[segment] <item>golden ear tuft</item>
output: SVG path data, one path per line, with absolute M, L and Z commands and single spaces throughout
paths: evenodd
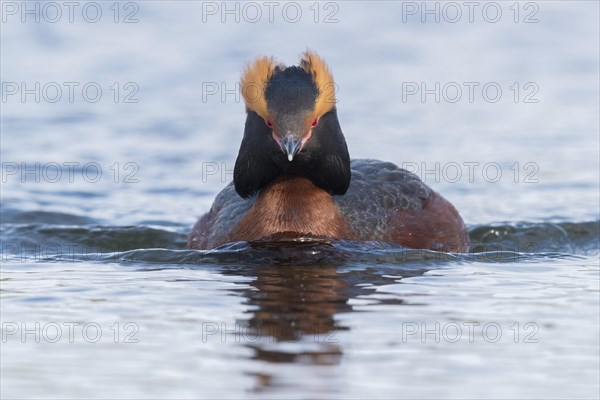
M 314 52 L 307 50 L 302 56 L 300 62 L 300 67 L 304 69 L 307 73 L 311 75 L 318 89 L 319 94 L 315 104 L 315 113 L 317 117 L 320 117 L 334 107 L 336 102 L 335 93 L 335 85 L 331 71 L 323 59 Z
M 256 59 L 247 65 L 242 75 L 240 83 L 240 90 L 248 109 L 255 112 L 265 119 L 268 119 L 267 104 L 265 94 L 267 83 L 275 69 L 278 65 L 273 57 L 269 57 L 263 56 Z

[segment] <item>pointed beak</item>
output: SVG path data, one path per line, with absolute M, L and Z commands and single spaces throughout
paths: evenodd
M 294 156 L 299 152 L 302 146 L 302 138 L 295 135 L 288 131 L 288 134 L 282 138 L 281 137 L 280 146 L 284 153 L 286 154 L 289 161 L 293 161 Z

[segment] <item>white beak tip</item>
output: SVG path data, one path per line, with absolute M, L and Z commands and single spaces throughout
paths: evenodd
M 288 154 L 288 159 L 290 162 L 293 161 L 293 155 L 292 154 Z

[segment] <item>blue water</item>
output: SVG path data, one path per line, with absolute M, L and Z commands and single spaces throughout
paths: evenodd
M 0 377 L 1 398 L 597 398 L 600 394 L 600 312 L 599 4 L 587 1 L 477 3 L 471 23 L 464 5 L 460 19 L 446 3 L 426 3 L 438 15 L 424 13 L 422 2 L 325 2 L 277 3 L 270 23 L 268 5 L 229 2 L 228 15 L 220 2 L 140 1 L 127 3 L 97 2 L 102 14 L 96 23 L 95 6 L 82 3 L 74 9 L 72 23 L 65 3 L 29 3 L 1 2 L 1 180 Z M 386 159 L 413 171 L 455 205 L 467 223 L 473 245 L 471 254 L 449 254 L 399 248 L 388 244 L 338 241 L 287 243 L 235 243 L 207 252 L 185 250 L 186 234 L 231 177 L 246 115 L 235 86 L 244 64 L 264 53 L 292 65 L 308 46 L 328 61 L 336 80 L 339 117 L 352 157 Z

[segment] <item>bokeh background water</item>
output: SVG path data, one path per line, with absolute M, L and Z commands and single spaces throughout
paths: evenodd
M 1 390 L 2 398 L 480 398 L 599 398 L 599 319 L 599 3 L 594 1 L 478 2 L 469 7 L 463 3 L 378 1 L 269 3 L 170 1 L 102 2 L 1 2 L 1 159 L 2 163 Z M 186 234 L 231 176 L 246 116 L 235 86 L 243 66 L 257 55 L 272 55 L 291 65 L 307 47 L 326 58 L 336 78 L 339 116 L 352 157 L 383 159 L 410 168 L 457 206 L 469 227 L 474 253 L 458 255 L 406 250 L 375 243 L 233 244 L 212 252 L 185 251 Z

